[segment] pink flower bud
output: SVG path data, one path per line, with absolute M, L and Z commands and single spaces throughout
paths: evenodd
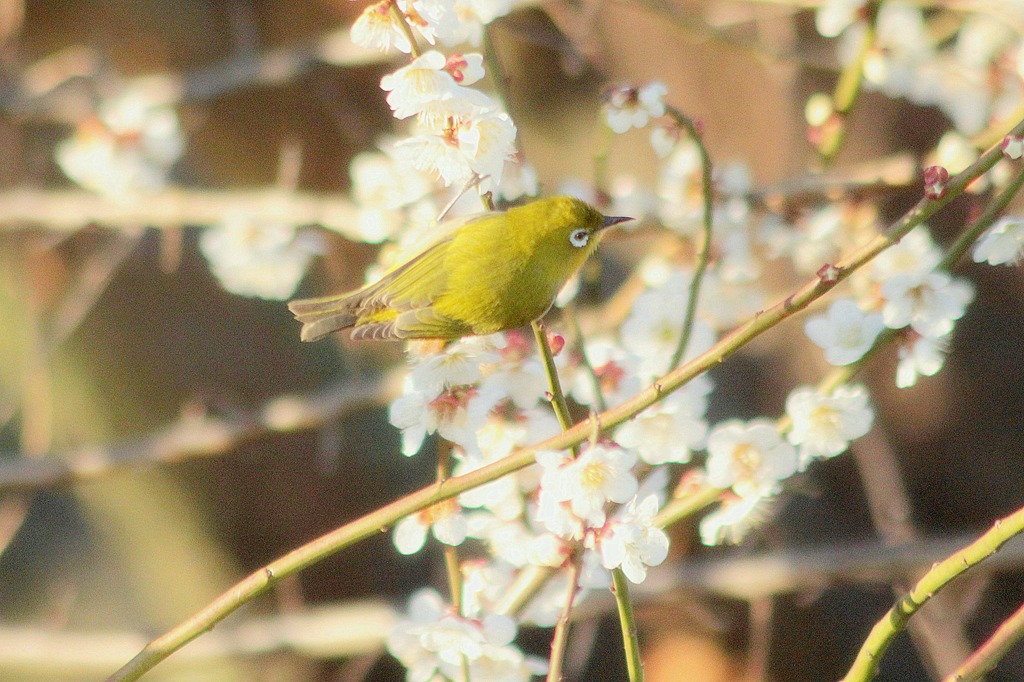
M 943 166 L 930 166 L 924 170 L 924 191 L 927 198 L 934 199 L 938 199 L 943 197 L 945 193 L 946 184 L 949 178 L 949 173 Z
M 1024 137 L 1013 135 L 1006 135 L 1003 139 L 1000 145 L 1000 149 L 1005 156 L 1014 160 L 1021 158 L 1024 153 Z
M 825 263 L 816 273 L 821 281 L 826 284 L 835 284 L 838 280 L 841 270 L 833 264 Z
M 558 356 L 565 346 L 565 340 L 563 336 L 553 333 L 548 333 L 548 342 L 553 356 Z

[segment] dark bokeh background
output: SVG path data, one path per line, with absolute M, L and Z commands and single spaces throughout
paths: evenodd
M 400 348 L 333 341 L 303 346 L 284 304 L 228 295 L 212 277 L 196 246 L 199 226 L 121 234 L 83 223 L 81 232 L 53 234 L 40 225 L 7 224 L 0 235 L 0 444 L 5 461 L 57 457 L 83 444 L 128 443 L 191 415 L 242 416 L 280 394 L 313 391 L 348 380 L 376 381 L 401 355 Z M 190 615 L 241 577 L 289 550 L 432 479 L 430 453 L 411 460 L 398 455 L 398 433 L 388 425 L 385 400 L 344 411 L 311 429 L 249 436 L 213 456 L 118 471 L 88 482 L 44 490 L 0 492 L 0 625 L 35 634 L 60 631 L 157 635 Z M 491 36 L 507 76 L 508 109 L 519 127 L 523 148 L 549 190 L 569 176 L 589 177 L 599 94 L 607 82 L 664 80 L 672 103 L 702 122 L 715 161 L 746 160 L 760 185 L 802 173 L 813 158 L 803 139 L 802 109 L 806 96 L 835 82 L 829 52 L 815 41 L 808 13 L 710 3 L 621 3 L 552 3 L 518 10 L 493 24 Z M 700 549 L 691 527 L 676 530 L 675 558 L 702 561 L 879 540 L 895 543 L 977 532 L 1022 504 L 1022 279 L 1018 269 L 966 267 L 978 297 L 959 327 L 945 372 L 904 392 L 892 387 L 893 354 L 878 356 L 865 376 L 877 405 L 880 438 L 811 470 L 782 505 L 776 520 L 740 548 Z M 108 81 L 173 71 L 197 85 L 224 63 L 277 48 L 296 49 L 355 20 L 363 4 L 345 1 L 83 2 L 0 0 L 0 189 L 70 187 L 53 160 L 53 144 L 67 135 Z M 172 176 L 179 186 L 222 190 L 274 184 L 283 145 L 296 144 L 303 155 L 297 190 L 346 192 L 348 161 L 386 131 L 399 131 L 376 84 L 400 63 L 381 58 L 355 67 L 313 63 L 284 81 L 190 90 L 179 107 L 189 143 Z M 869 628 L 911 577 L 882 572 L 868 580 L 822 580 L 754 605 L 690 589 L 645 598 L 640 609 L 650 680 L 822 680 L 840 678 Z M 402 558 L 383 534 L 304 572 L 224 624 L 372 596 L 398 605 L 417 586 L 444 583 L 436 551 Z M 820 375 L 819 360 L 796 344 L 800 323 L 790 323 L 716 371 L 712 419 L 780 413 L 787 388 Z M 342 660 L 283 651 L 153 672 L 155 680 L 401 680 L 397 665 L 372 653 Z M 900 152 L 924 155 L 949 125 L 941 114 L 870 94 L 856 108 L 840 165 Z M 1007 568 L 999 572 L 978 571 L 955 589 L 947 605 L 974 645 L 1024 599 L 1020 575 Z M 569 654 L 573 680 L 623 679 L 615 622 L 606 614 L 581 623 Z M 302 291 L 316 293 L 358 283 L 375 249 L 326 234 L 330 252 L 309 274 Z M 117 244 L 130 247 L 68 337 L 53 346 L 45 334 L 53 314 Z M 95 69 L 36 99 L 20 90 L 23 72 L 39 60 L 74 46 L 89 49 Z M 870 515 L 863 474 L 892 452 L 910 503 L 909 516 L 880 521 Z M 930 673 L 906 635 L 885 659 L 879 680 L 927 680 Z M 70 664 L 62 671 L 6 662 L 0 645 L 2 679 L 95 680 Z M 611 169 L 653 180 L 656 159 L 640 144 L 614 152 Z M 649 243 L 643 234 L 609 244 L 604 256 L 621 273 Z M 966 199 L 931 223 L 938 240 L 954 238 L 972 208 Z M 700 31 L 700 19 L 710 10 L 738 13 L 727 40 Z M 1013 653 L 988 680 L 1021 680 L 1024 661 Z M 887 198 L 886 211 L 894 217 L 916 199 L 916 189 Z M 526 631 L 523 640 L 538 654 L 546 652 L 547 633 Z

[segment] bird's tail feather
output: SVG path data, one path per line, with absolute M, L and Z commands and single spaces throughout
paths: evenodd
M 346 294 L 319 298 L 296 300 L 288 303 L 288 308 L 303 325 L 300 332 L 301 341 L 315 341 L 335 331 L 351 327 L 357 322 L 356 306 L 352 306 L 351 296 Z

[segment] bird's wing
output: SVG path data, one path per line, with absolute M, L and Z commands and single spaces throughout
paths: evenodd
M 455 338 L 473 333 L 472 327 L 464 322 L 450 318 L 438 312 L 434 308 L 429 307 L 410 310 L 399 314 L 392 322 L 387 332 L 390 337 L 407 339 L 414 338 Z
M 387 273 L 379 280 L 360 291 L 354 301 L 359 309 L 367 311 L 386 308 L 401 312 L 426 307 L 444 293 L 447 287 L 448 275 L 444 266 L 444 260 L 453 237 L 448 235 L 435 243 L 399 267 Z

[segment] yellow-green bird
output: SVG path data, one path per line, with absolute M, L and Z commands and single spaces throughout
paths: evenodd
M 340 329 L 352 328 L 353 339 L 433 339 L 450 340 L 470 335 L 484 335 L 529 324 L 546 314 L 559 290 L 596 249 L 603 229 L 632 218 L 605 216 L 587 203 L 571 197 L 544 198 L 504 212 L 488 212 L 459 223 L 433 244 L 374 283 L 350 293 L 289 302 L 289 308 L 302 324 L 301 340 L 314 341 Z

